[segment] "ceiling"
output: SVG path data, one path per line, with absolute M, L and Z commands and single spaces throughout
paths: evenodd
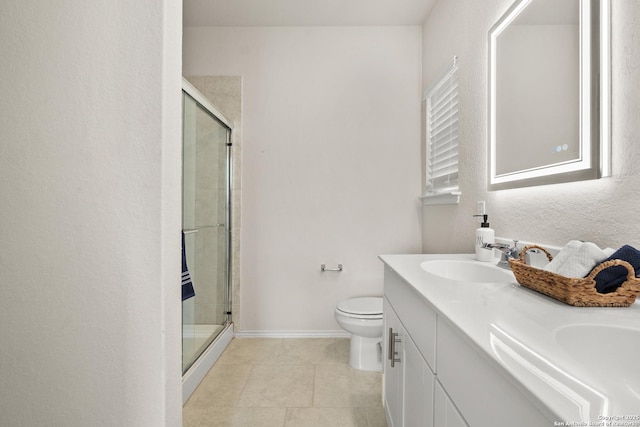
M 183 23 L 184 27 L 199 26 L 391 26 L 422 25 L 436 0 L 183 0 Z

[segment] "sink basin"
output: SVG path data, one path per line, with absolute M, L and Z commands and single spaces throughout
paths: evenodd
M 500 268 L 491 263 L 484 263 L 476 261 L 466 260 L 433 260 L 421 263 L 421 268 L 431 274 L 450 280 L 475 283 L 496 283 L 513 282 L 515 279 L 512 272 L 508 270 Z
M 578 364 L 583 364 L 589 367 L 600 367 L 602 371 L 613 378 L 617 378 L 628 387 L 640 394 L 640 375 L 637 374 L 638 370 L 637 356 L 640 352 L 640 329 L 627 328 L 616 326 L 590 324 L 586 325 L 571 325 L 556 330 L 555 337 L 557 344 Z

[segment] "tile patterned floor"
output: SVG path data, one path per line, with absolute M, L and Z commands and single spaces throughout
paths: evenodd
M 280 339 L 234 338 L 183 408 L 183 427 L 272 427 L 387 427 L 381 399 L 381 373 L 354 370 L 348 365 L 349 339 Z

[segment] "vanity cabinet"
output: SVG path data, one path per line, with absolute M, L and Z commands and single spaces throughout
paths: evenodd
M 525 395 L 505 371 L 499 370 L 495 363 L 468 342 L 465 335 L 445 319 L 438 319 L 437 353 L 438 361 L 438 380 L 448 395 L 470 426 L 510 426 L 529 427 L 552 426 L 556 420 L 547 416 L 548 412 L 541 409 L 543 405 L 532 396 Z
M 393 271 L 385 272 L 384 324 L 385 336 L 383 353 L 386 357 L 384 368 L 384 405 L 389 427 L 416 426 L 433 427 L 434 384 L 436 315 L 434 310 L 407 286 Z
M 386 335 L 384 353 L 387 357 L 384 366 L 385 379 L 384 384 L 384 404 L 389 427 L 416 426 L 433 427 L 433 420 L 431 416 L 433 405 L 434 375 L 387 299 L 384 298 L 385 327 Z
M 435 383 L 434 410 L 434 425 L 438 427 L 468 427 L 462 416 L 458 411 L 449 397 L 448 397 L 440 383 L 436 379 Z
M 413 342 L 410 336 L 407 333 L 404 348 L 404 400 L 403 413 L 404 426 L 417 426 L 432 427 L 433 395 L 435 376 L 420 353 L 417 347 Z
M 507 426 L 536 427 L 553 424 L 553 420 L 540 402 L 524 392 L 510 375 L 486 354 L 469 342 L 465 334 L 437 312 L 435 307 L 412 286 L 407 283 L 390 267 L 386 266 L 384 288 L 385 355 L 384 374 L 384 405 L 389 427 L 411 427 L 418 426 L 441 427 L 462 427 Z
M 386 415 L 389 427 L 399 427 L 403 425 L 403 412 L 402 408 L 403 404 L 404 374 L 402 361 L 405 359 L 404 354 L 404 341 L 406 333 L 395 312 L 391 307 L 387 298 L 383 298 L 384 323 L 385 339 L 383 342 L 383 353 L 386 357 L 383 369 L 384 375 L 384 405 L 386 409 Z

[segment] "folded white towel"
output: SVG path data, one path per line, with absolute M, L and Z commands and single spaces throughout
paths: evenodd
M 559 268 L 585 243 L 577 240 L 572 240 L 565 245 L 561 250 L 548 264 L 543 267 L 544 270 L 552 272 L 557 273 Z
M 609 255 L 595 244 L 590 242 L 585 242 L 558 268 L 557 273 L 563 276 L 573 278 L 580 278 L 584 277 L 598 264 L 607 259 Z

